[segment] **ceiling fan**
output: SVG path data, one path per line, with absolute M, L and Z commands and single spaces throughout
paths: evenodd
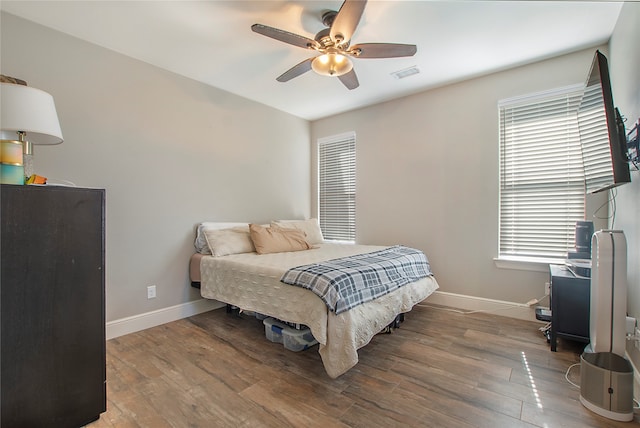
M 292 33 L 279 29 L 260 24 L 255 24 L 250 28 L 255 32 L 292 45 L 315 51 L 322 54 L 306 59 L 293 67 L 275 79 L 280 82 L 286 82 L 313 69 L 318 74 L 337 77 L 350 90 L 357 88 L 359 84 L 353 65 L 349 57 L 356 58 L 385 58 L 413 56 L 417 50 L 416 45 L 384 43 L 366 43 L 350 46 L 351 38 L 360 20 L 367 2 L 366 0 L 345 0 L 338 12 L 328 11 L 323 14 L 322 21 L 326 28 L 317 33 L 314 39 Z

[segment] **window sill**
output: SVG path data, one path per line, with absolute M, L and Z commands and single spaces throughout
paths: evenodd
M 354 245 L 356 241 L 340 240 L 324 239 L 325 244 L 326 243 L 339 244 L 350 244 Z
M 564 260 L 559 259 L 527 258 L 515 258 L 517 257 L 509 258 L 504 257 L 500 258 L 494 258 L 495 266 L 501 269 L 507 269 L 542 272 L 549 272 L 549 264 L 564 264 Z

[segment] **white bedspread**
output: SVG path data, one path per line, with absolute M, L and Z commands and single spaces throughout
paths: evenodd
M 201 263 L 201 295 L 205 298 L 213 299 L 290 322 L 305 324 L 310 327 L 313 335 L 320 344 L 319 351 L 327 374 L 335 379 L 358 363 L 357 349 L 365 345 L 400 313 L 408 312 L 413 306 L 426 298 L 439 287 L 434 277 L 429 277 L 406 285 L 396 291 L 337 315 L 329 311 L 323 301 L 309 290 L 279 282 L 282 275 L 292 267 L 378 250 L 386 247 L 325 243 L 312 250 L 270 254 L 244 253 L 221 257 L 203 256 Z

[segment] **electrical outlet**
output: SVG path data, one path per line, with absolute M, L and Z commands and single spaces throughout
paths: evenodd
M 154 285 L 152 285 L 147 287 L 147 298 L 150 299 L 156 298 L 156 286 Z
M 545 285 L 545 294 L 546 296 L 550 295 L 550 288 L 551 286 L 549 282 L 546 282 Z

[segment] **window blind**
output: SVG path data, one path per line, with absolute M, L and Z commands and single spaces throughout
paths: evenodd
M 355 242 L 355 209 L 356 187 L 356 147 L 355 132 L 330 137 L 318 139 L 318 175 L 319 223 L 325 239 Z
M 503 100 L 499 103 L 500 151 L 500 183 L 499 258 L 566 258 L 567 251 L 574 246 L 576 220 L 584 220 L 584 207 L 585 187 L 577 119 L 577 109 L 583 93 L 583 85 L 578 85 L 518 99 Z

